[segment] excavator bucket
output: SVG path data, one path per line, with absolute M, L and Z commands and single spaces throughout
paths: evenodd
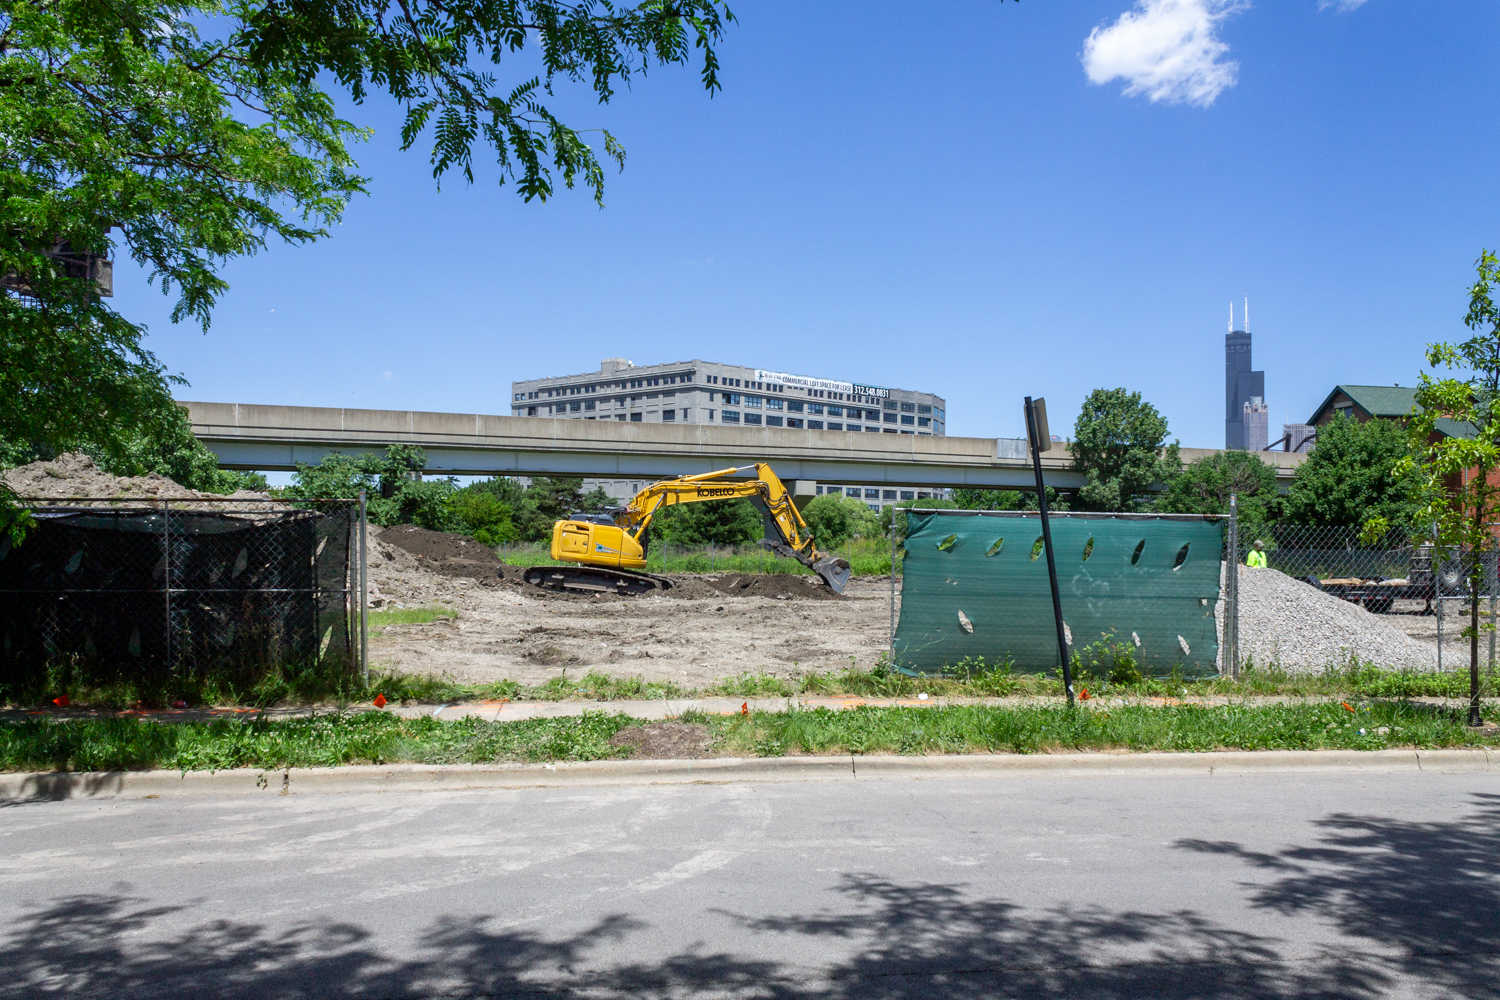
M 835 593 L 842 593 L 851 576 L 851 567 L 848 561 L 840 557 L 834 556 L 826 556 L 813 563 L 811 568 L 820 576 Z

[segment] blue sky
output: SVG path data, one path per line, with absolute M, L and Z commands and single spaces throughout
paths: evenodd
M 618 354 L 642 364 L 695 357 L 936 392 L 947 397 L 950 435 L 1022 436 L 1021 397 L 1047 396 L 1054 432 L 1070 430 L 1082 397 L 1096 387 L 1128 386 L 1159 407 L 1184 446 L 1223 446 L 1223 340 L 1230 302 L 1249 298 L 1256 367 L 1264 369 L 1272 427 L 1305 418 L 1337 382 L 1413 385 L 1427 341 L 1459 337 L 1474 258 L 1500 243 L 1491 167 L 1500 152 L 1492 103 L 1500 4 L 1478 0 L 1435 3 L 1193 0 L 913 3 L 760 0 L 733 4 L 739 20 L 722 47 L 724 91 L 709 100 L 691 69 L 655 72 L 603 108 L 583 89 L 560 84 L 555 106 L 572 125 L 609 127 L 630 151 L 625 172 L 610 175 L 602 212 L 585 190 L 527 204 L 481 169 L 473 187 L 452 176 L 437 191 L 423 151 L 398 152 L 398 111 L 375 100 L 349 113 L 377 133 L 357 154 L 374 181 L 328 240 L 235 262 L 210 331 L 168 322 L 169 303 L 130 266 L 117 269 L 115 307 L 150 325 L 149 347 L 191 383 L 180 399 L 506 413 L 510 380 L 585 371 Z

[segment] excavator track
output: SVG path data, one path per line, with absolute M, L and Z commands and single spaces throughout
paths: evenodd
M 621 595 L 635 595 L 671 589 L 673 583 L 670 579 L 643 573 L 585 565 L 535 566 L 525 570 L 524 579 L 529 583 L 542 588 L 579 593 L 613 593 Z

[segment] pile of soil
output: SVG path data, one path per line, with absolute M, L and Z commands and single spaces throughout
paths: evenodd
M 40 461 L 7 470 L 0 474 L 11 489 L 21 498 L 40 501 L 39 507 L 85 497 L 100 502 L 92 505 L 110 505 L 106 502 L 127 503 L 144 499 L 257 500 L 269 499 L 268 494 L 249 491 L 238 491 L 227 496 L 188 489 L 165 476 L 155 473 L 140 477 L 116 477 L 100 469 L 90 457 L 81 453 L 67 453 L 49 461 Z M 195 509 L 205 509 L 200 505 L 194 505 Z
M 699 723 L 657 722 L 641 726 L 628 726 L 616 733 L 609 742 L 616 747 L 632 747 L 631 759 L 696 759 L 708 756 L 710 738 L 707 726 Z
M 756 596 L 777 599 L 806 599 L 821 600 L 840 599 L 841 595 L 837 594 L 818 577 L 784 574 L 731 574 L 705 580 L 717 594 L 733 596 Z
M 504 566 L 494 551 L 467 535 L 429 530 L 413 525 L 398 525 L 380 529 L 378 537 L 381 542 L 394 546 L 412 555 L 420 568 L 445 576 L 470 578 L 478 580 L 506 579 L 506 568 L 519 583 L 521 568 Z

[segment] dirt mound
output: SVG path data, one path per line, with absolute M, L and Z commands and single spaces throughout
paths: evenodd
M 671 722 L 658 722 L 640 726 L 628 726 L 615 734 L 609 741 L 613 746 L 632 747 L 631 757 L 635 759 L 691 759 L 702 758 L 708 755 L 710 736 L 706 725 Z
M 777 599 L 806 599 L 821 600 L 840 599 L 840 595 L 836 594 L 818 577 L 783 574 L 730 574 L 704 580 L 713 590 L 713 595 L 744 596 L 756 596 Z M 674 594 L 678 588 L 674 588 L 668 595 Z
M 446 576 L 465 577 L 482 580 L 504 578 L 503 565 L 494 551 L 471 537 L 463 534 L 433 531 L 413 525 L 399 525 L 384 528 L 378 533 L 380 541 L 398 548 L 412 555 L 420 568 Z M 520 572 L 517 568 L 513 575 L 519 580 Z
M 222 500 L 269 499 L 267 494 L 241 490 L 228 496 L 187 489 L 165 476 L 155 473 L 140 477 L 116 477 L 99 468 L 89 456 L 79 453 L 66 453 L 53 460 L 36 462 L 0 472 L 9 487 L 20 497 L 57 502 L 80 498 L 102 501 L 125 502 L 142 500 L 201 499 Z

